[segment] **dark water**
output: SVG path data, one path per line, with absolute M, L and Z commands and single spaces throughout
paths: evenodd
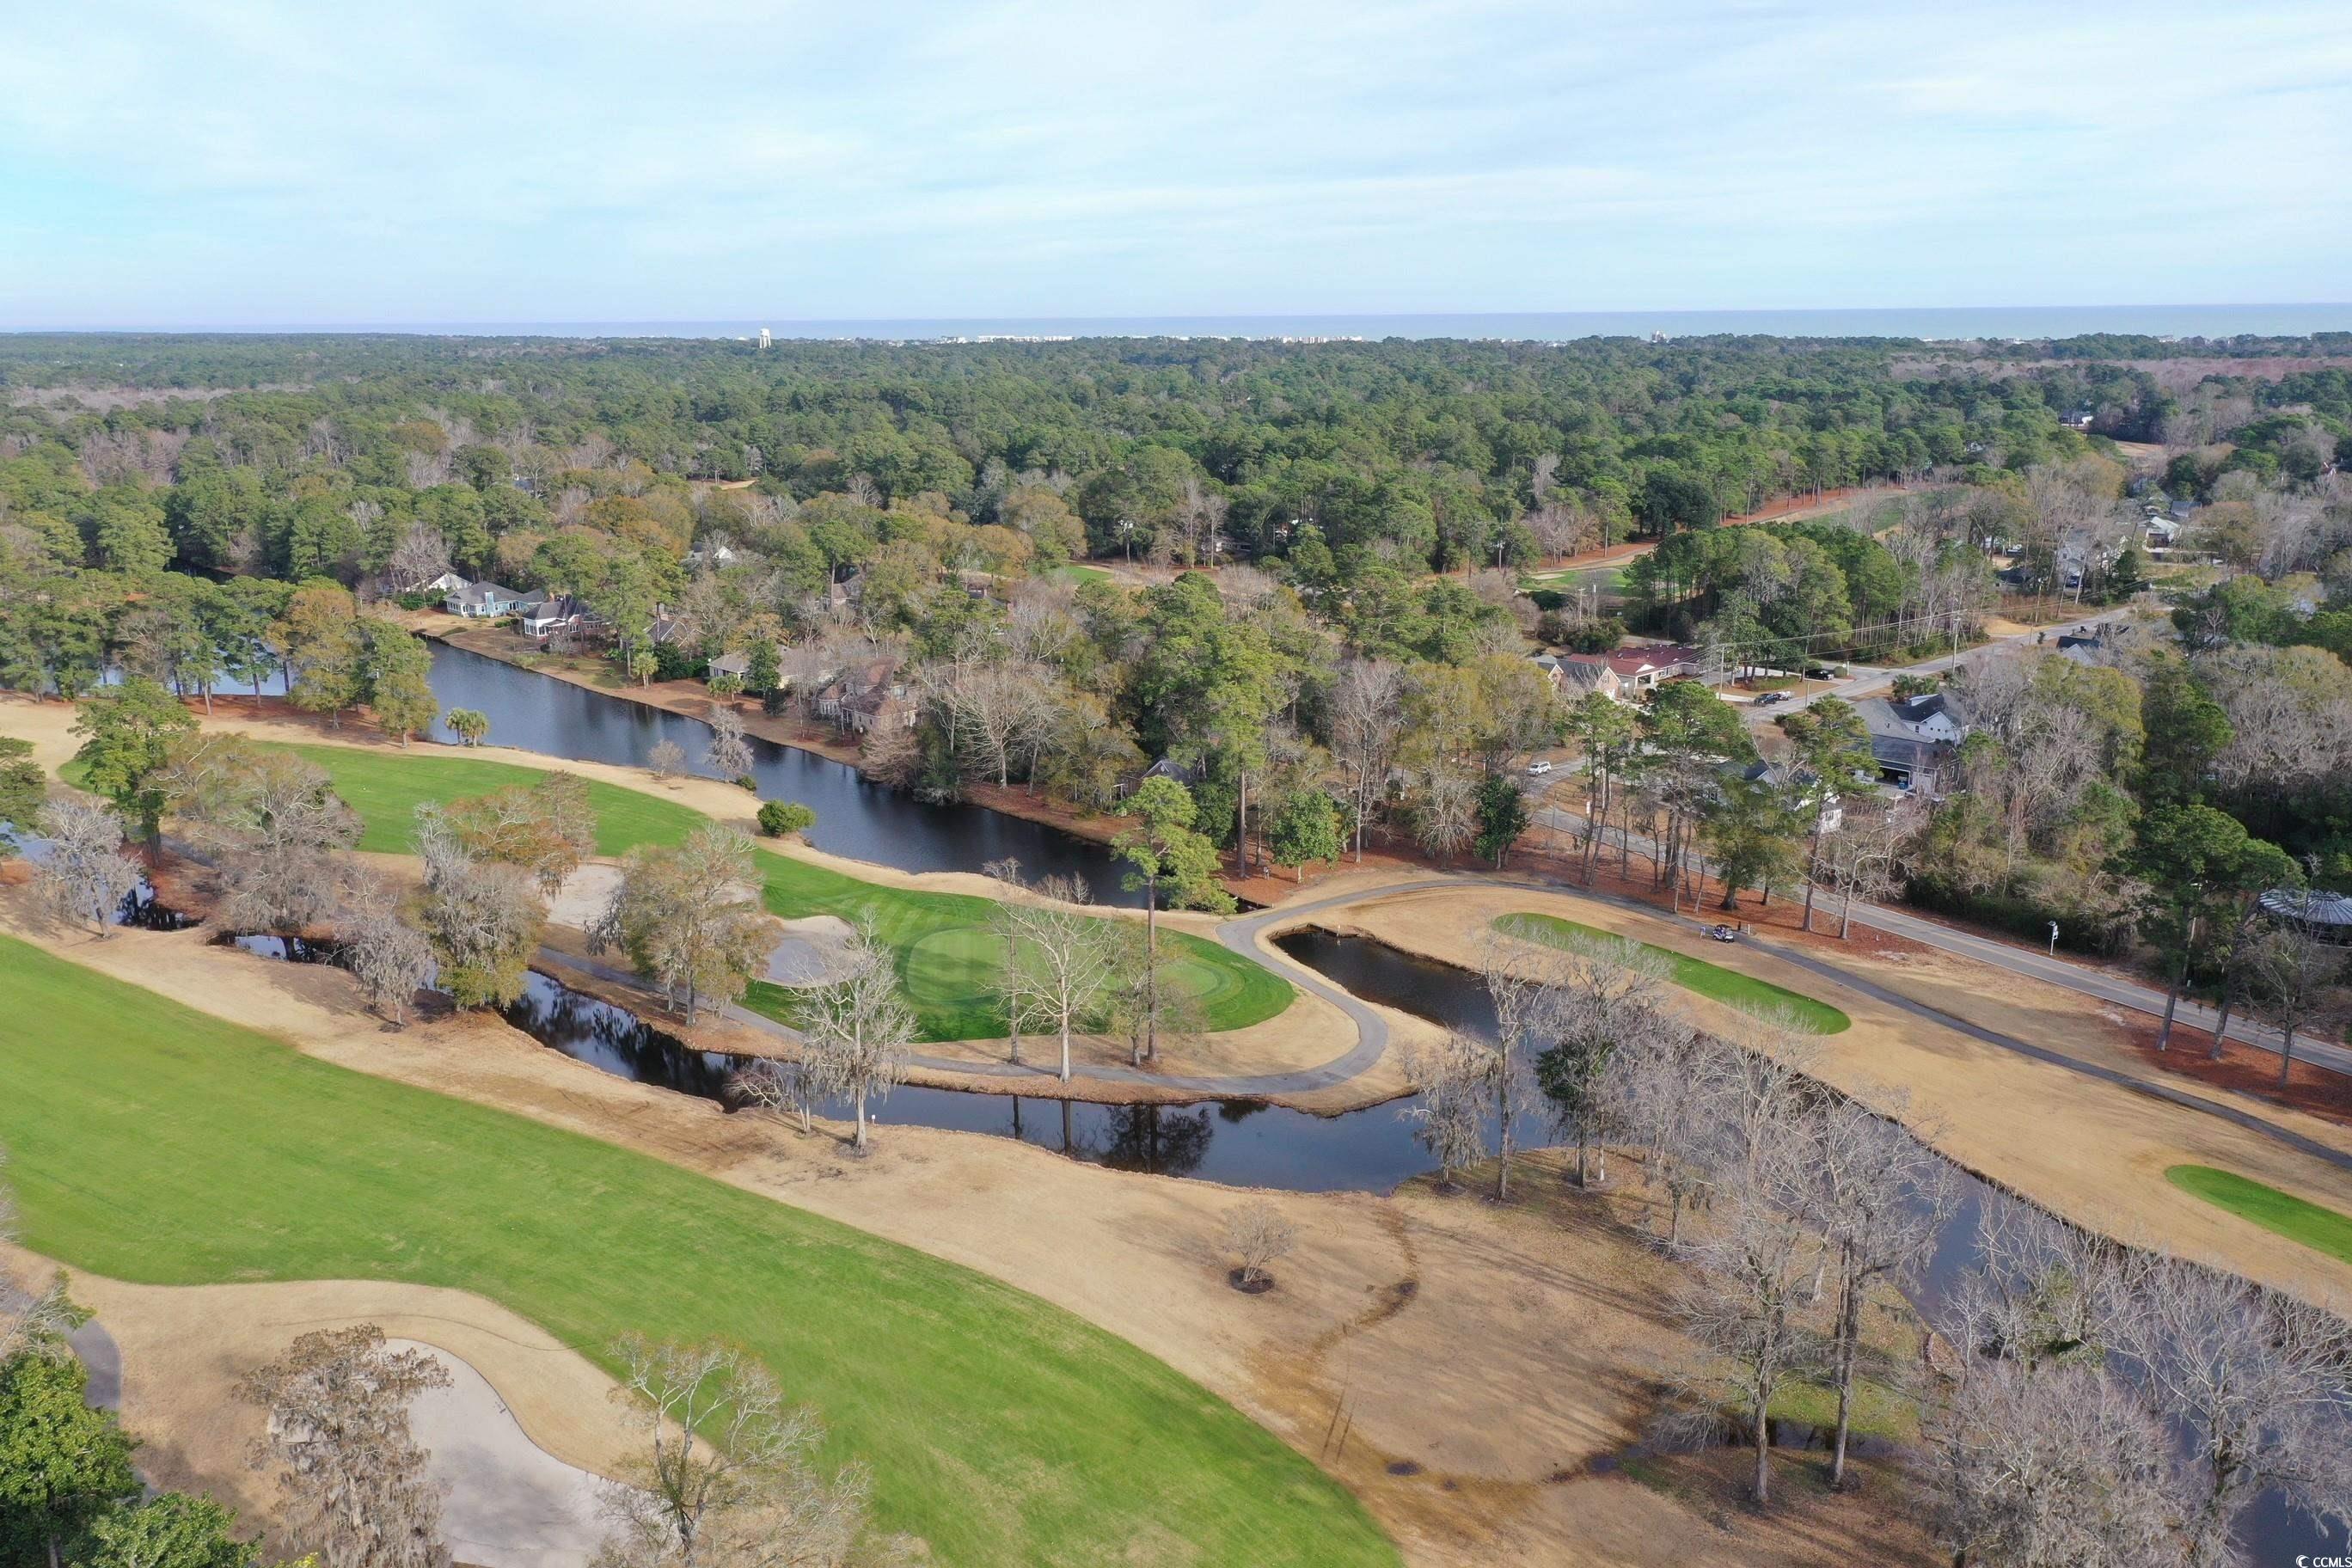
M 1294 1191 L 1383 1191 L 1433 1167 L 1392 1103 L 1327 1118 L 1244 1100 L 1167 1106 L 1113 1106 L 1043 1097 L 995 1095 L 902 1085 L 868 1110 L 885 1137 L 892 1125 L 910 1125 L 1010 1137 L 1112 1168 Z M 728 1083 L 743 1060 L 727 1054 L 695 1050 L 628 1011 L 571 990 L 534 971 L 523 996 L 505 1013 L 509 1022 L 563 1054 L 622 1077 L 731 1105 Z M 851 1112 L 845 1103 L 824 1106 L 822 1114 L 845 1120 Z
M 143 872 L 108 920 L 109 924 L 138 929 L 169 931 L 186 929 L 197 921 L 192 917 L 161 904 L 155 889 Z M 0 836 L 29 864 L 39 865 L 47 858 L 48 840 L 0 820 Z
M 991 861 L 1015 858 L 1028 880 L 1054 875 L 1084 877 L 1097 902 L 1138 905 L 1141 895 L 1122 889 L 1119 871 L 1107 848 L 1045 826 L 971 805 L 934 805 L 866 782 L 853 768 L 818 754 L 755 739 L 751 742 L 761 798 L 792 800 L 814 807 L 817 820 L 806 839 L 831 853 L 912 871 L 979 871 Z M 643 765 L 656 742 L 671 740 L 698 768 L 712 736 L 704 723 L 440 644 L 433 644 L 432 686 L 441 709 L 467 708 L 489 717 L 488 742 L 556 756 L 622 765 Z M 434 739 L 455 742 L 456 736 L 436 721 Z

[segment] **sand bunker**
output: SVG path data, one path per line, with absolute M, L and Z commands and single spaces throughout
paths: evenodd
M 785 986 L 813 986 L 838 977 L 845 969 L 845 948 L 856 931 L 845 920 L 828 914 L 776 921 L 785 934 L 768 956 L 766 979 Z
M 551 923 L 584 931 L 593 924 L 604 913 L 621 879 L 620 867 L 604 863 L 586 863 L 574 869 L 549 901 L 548 918 Z
M 387 1340 L 390 1349 L 423 1349 L 451 1373 L 451 1387 L 425 1392 L 411 1407 L 412 1431 L 429 1455 L 432 1477 L 445 1485 L 443 1534 L 457 1561 L 490 1568 L 578 1568 L 592 1560 L 606 1532 L 598 1508 L 605 1483 L 589 1472 L 566 1463 L 535 1446 L 493 1386 L 466 1361 L 430 1344 L 410 1340 Z

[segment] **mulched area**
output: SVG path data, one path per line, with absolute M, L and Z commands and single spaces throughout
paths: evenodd
M 2220 1060 L 2210 1058 L 2211 1038 L 2208 1031 L 2175 1025 L 2168 1050 L 2159 1052 L 2155 1047 L 2161 1021 L 2132 1016 L 2123 1026 L 2132 1054 L 2144 1065 L 2158 1071 L 2302 1111 L 2341 1125 L 2352 1126 L 2352 1078 L 2297 1059 L 2290 1068 L 2287 1087 L 2280 1089 L 2277 1054 L 2233 1040 L 2225 1040 Z

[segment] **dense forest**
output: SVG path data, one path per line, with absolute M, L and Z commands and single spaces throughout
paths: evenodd
M 2306 877 L 2352 879 L 2352 679 L 2343 666 L 2352 528 L 2336 468 L 2352 452 L 2352 344 L 2314 339 L 2190 345 L 2129 340 L 1979 346 L 1735 338 L 1656 342 L 1115 341 L 947 343 L 111 335 L 0 338 L 0 685 L 79 692 L 113 667 L 196 691 L 285 674 L 296 702 L 331 713 L 360 703 L 412 729 L 434 716 L 414 643 L 367 605 L 428 603 L 442 572 L 590 601 L 627 676 L 697 677 L 724 653 L 743 666 L 713 682 L 800 706 L 854 669 L 903 700 L 904 723 L 861 724 L 869 773 L 934 795 L 1013 783 L 1096 809 L 1155 758 L 1178 765 L 1211 836 L 1295 866 L 1384 823 L 1434 852 L 1504 856 L 1528 821 L 1515 763 L 1566 738 L 1587 755 L 1600 816 L 1660 838 L 1662 880 L 1705 851 L 1730 880 L 1765 886 L 1829 874 L 1801 803 L 1722 778 L 1756 751 L 1724 704 L 1654 700 L 1630 730 L 1543 678 L 1530 650 L 1610 647 L 1625 626 L 1590 599 L 1523 580 L 1544 562 L 1636 537 L 1658 542 L 1629 568 L 1622 612 L 1642 630 L 1698 642 L 1718 668 L 1946 651 L 1977 637 L 2006 591 L 2091 611 L 2150 591 L 2143 512 L 2190 508 L 2197 571 L 2153 580 L 2180 608 L 2178 644 L 2054 667 L 2048 654 L 1997 661 L 1954 689 L 1978 718 L 1948 793 L 1897 826 L 1914 893 L 2028 929 L 2111 945 L 2135 926 L 2143 826 L 2162 810 L 2214 809 Z M 1779 499 L 1891 481 L 1903 490 L 1814 519 L 1730 530 L 1717 523 Z M 1803 756 L 1843 767 L 1852 735 L 1790 733 Z

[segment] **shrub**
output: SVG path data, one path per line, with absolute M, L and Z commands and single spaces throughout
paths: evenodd
M 779 837 L 804 831 L 814 825 L 815 814 L 812 808 L 800 803 L 770 800 L 761 805 L 757 817 L 759 829 L 764 836 Z M 752 787 L 752 780 L 740 781 L 749 787 Z

